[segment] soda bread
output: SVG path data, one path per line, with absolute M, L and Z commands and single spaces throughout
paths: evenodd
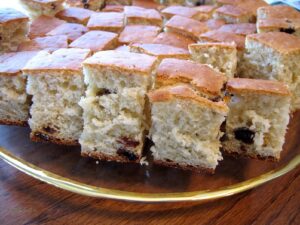
M 246 51 L 244 57 L 244 62 L 241 75 L 242 77 L 258 79 L 276 80 L 284 82 L 288 85 L 292 93 L 292 110 L 300 109 L 300 73 L 299 75 L 300 67 L 299 63 L 300 57 L 300 39 L 293 35 L 281 32 L 267 32 L 269 33 L 264 33 L 248 35 L 246 39 Z
M 260 80 L 240 78 L 236 78 L 228 81 L 226 90 L 227 94 L 230 99 L 228 105 L 230 109 L 226 121 L 226 129 L 225 134 L 222 138 L 222 146 L 224 151 L 231 154 L 248 156 L 254 158 L 259 158 L 277 160 L 280 158 L 280 154 L 284 142 L 286 130 L 289 120 L 290 94 L 287 87 L 282 83 L 275 81 Z
M 161 28 L 157 26 L 143 25 L 126 25 L 124 29 L 120 34 L 118 39 L 121 44 L 141 43 L 152 43 L 155 37 L 158 35 L 161 30 Z
M 197 19 L 201 21 L 205 21 L 211 18 L 212 18 L 213 13 L 217 8 L 217 6 L 213 5 L 202 5 L 200 6 L 194 7 L 194 9 L 198 11 Z
M 136 6 L 148 9 L 153 9 L 160 10 L 164 8 L 164 6 L 158 3 L 160 1 L 150 0 L 132 0 L 132 5 L 135 6 Z
M 115 33 L 103 31 L 98 31 L 94 30 L 96 31 L 90 31 L 86 33 L 71 43 L 70 46 L 72 48 L 76 48 L 89 49 L 93 52 L 97 52 L 97 51 L 113 49 L 117 47 L 118 43 L 118 35 Z
M 92 15 L 91 16 L 89 21 L 88 22 L 87 27 L 91 30 L 101 30 L 106 31 L 119 33 L 123 28 L 124 26 L 124 19 L 125 21 L 124 15 L 123 13 L 113 12 L 98 12 L 100 13 L 95 13 Z
M 2 54 L 0 57 L 0 86 L 1 84 L 0 93 L 0 124 L 26 126 L 29 115 L 30 100 L 26 93 L 25 89 L 26 85 L 26 76 L 22 74 L 21 70 L 31 58 L 35 56 L 39 52 L 33 51 L 24 51 L 26 52 L 8 53 Z
M 163 25 L 163 21 L 161 16 L 159 12 L 157 10 L 153 9 L 147 9 L 135 6 L 125 6 L 124 9 L 125 18 L 126 22 L 126 25 L 140 24 L 143 25 L 152 25 L 161 27 Z
M 108 5 L 122 5 L 127 6 L 125 5 L 130 5 L 132 4 L 132 0 L 107 0 L 104 2 Z
M 259 19 L 257 23 L 257 25 L 258 33 L 269 32 L 276 32 L 276 31 L 280 32 L 284 32 L 290 34 L 292 34 L 298 37 L 300 37 L 300 19 L 276 19 L 272 18 L 274 19 Z
M 153 43 L 156 44 L 162 44 L 169 45 L 180 48 L 188 49 L 188 46 L 193 43 L 195 43 L 196 42 L 192 39 L 178 33 L 174 32 L 162 32 L 154 38 Z
M 124 6 L 122 5 L 110 5 L 106 4 L 105 7 L 100 11 L 103 12 L 123 12 L 124 10 Z
M 84 128 L 80 140 L 83 156 L 88 156 L 104 160 L 110 160 L 122 162 L 139 162 L 142 155 L 145 131 L 148 127 L 145 115 L 145 97 L 147 90 L 151 87 L 152 74 L 156 64 L 156 58 L 148 55 L 128 52 L 124 51 L 101 51 L 84 61 L 85 82 L 87 86 L 86 96 L 80 100 L 80 104 L 83 109 Z
M 18 47 L 18 51 L 31 51 L 46 50 L 50 52 L 52 52 L 61 48 L 68 48 L 68 37 L 64 35 L 59 35 L 57 36 L 53 36 L 39 37 L 29 40 L 22 42 Z
M 226 24 L 222 26 L 218 29 L 219 31 L 224 32 L 234 33 L 239 35 L 243 35 L 245 36 L 251 34 L 256 33 L 256 24 L 252 23 L 240 23 L 236 24 Z
M 65 4 L 68 6 L 73 7 L 77 7 L 91 10 L 96 11 L 101 9 L 105 4 L 105 0 L 65 0 Z
M 20 12 L 12 8 L 0 8 L 0 53 L 3 52 L 15 51 L 16 50 L 18 45 L 26 39 L 28 31 L 28 25 L 29 19 L 27 16 Z
M 93 13 L 95 13 L 94 11 L 86 9 L 75 7 L 71 7 L 67 8 L 64 8 L 66 9 L 62 10 L 55 15 L 55 17 L 60 18 L 58 19 L 64 20 L 70 23 L 77 23 L 85 25 L 87 25 L 87 23 L 90 17 Z
M 57 13 L 63 9 L 63 4 L 64 0 L 20 0 L 20 2 L 24 8 L 25 8 L 32 18 L 34 18 L 38 17 L 42 15 L 53 16 Z
M 73 23 L 64 23 L 57 27 L 52 30 L 45 35 L 50 36 L 54 36 L 63 35 L 67 36 L 69 42 L 71 42 L 77 39 L 86 33 L 88 30 L 86 27 L 81 24 Z
M 289 6 L 285 5 L 279 5 L 269 6 L 270 5 L 258 8 L 257 13 L 257 18 L 260 19 L 300 19 L 300 13 L 295 9 Z
M 202 19 L 201 18 L 200 14 L 201 15 L 200 11 L 197 10 L 193 8 L 189 7 L 182 6 L 176 5 L 172 5 L 165 8 L 161 11 L 161 13 L 164 17 L 164 18 L 168 20 L 172 18 L 172 17 L 176 15 L 185 17 L 194 19 L 198 20 Z
M 220 143 L 219 139 L 222 135 L 220 128 L 228 112 L 228 108 L 224 102 L 214 102 L 200 96 L 193 89 L 186 85 L 178 85 L 165 87 L 152 91 L 148 95 L 151 106 L 151 115 L 152 125 L 150 131 L 150 136 L 154 144 L 151 148 L 154 160 L 154 163 L 197 171 L 203 170 L 208 172 L 213 173 L 218 163 L 222 158 L 220 150 Z
M 252 13 L 247 10 L 244 9 L 237 6 L 229 5 L 224 5 L 219 8 L 215 10 L 213 14 L 213 18 L 219 19 L 223 19 L 228 23 L 244 23 L 255 22 L 255 18 L 254 18 Z
M 31 129 L 30 137 L 32 141 L 52 142 L 57 144 L 70 145 L 77 145 L 79 137 L 82 131 L 83 124 L 82 117 L 82 111 L 78 103 L 81 97 L 84 93 L 85 87 L 83 80 L 83 76 L 81 63 L 89 56 L 90 51 L 85 49 L 60 49 L 51 53 L 43 51 L 29 61 L 23 70 L 23 74 L 28 76 L 27 93 L 32 96 L 32 105 L 30 109 L 30 113 L 31 117 L 28 122 Z
M 189 45 L 189 50 L 191 54 L 193 61 L 203 64 L 207 64 L 212 66 L 215 69 L 225 74 L 228 78 L 232 78 L 236 74 L 237 62 L 237 51 L 235 42 L 229 43 L 211 43 L 207 43 L 201 43 L 193 44 Z

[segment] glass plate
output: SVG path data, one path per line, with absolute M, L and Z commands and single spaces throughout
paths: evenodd
M 80 147 L 74 147 L 59 146 L 50 144 L 34 143 L 29 140 L 29 128 L 2 126 L 0 128 L 0 158 L 21 171 L 35 178 L 60 188 L 76 193 L 89 196 L 131 201 L 148 202 L 202 201 L 220 198 L 239 193 L 250 189 L 283 175 L 296 167 L 300 164 L 300 154 L 299 137 L 300 127 L 299 123 L 300 119 L 300 112 L 293 115 L 289 127 L 283 151 L 279 162 L 273 162 L 242 158 L 234 158 L 225 156 L 224 159 L 217 168 L 215 174 L 211 175 L 158 166 L 151 163 L 149 165 L 129 164 L 124 164 L 109 162 L 103 162 L 88 158 L 84 158 L 80 156 Z
M 76 193 L 89 196 L 123 200 L 146 202 L 204 201 L 233 195 L 250 189 L 283 175 L 296 167 L 300 164 L 300 148 L 299 144 L 300 120 L 300 111 L 292 117 L 280 162 L 270 162 L 241 158 L 237 159 L 225 156 L 223 161 L 218 165 L 215 175 L 210 175 L 157 166 L 150 163 L 147 167 L 135 164 L 123 164 L 103 162 L 88 158 L 81 158 L 80 153 L 80 148 L 59 146 L 50 144 L 33 143 L 29 139 L 29 128 L 0 126 L 0 158 L 19 170 L 35 178 L 60 188 Z M 14 7 L 20 9 L 17 0 L 0 1 L 0 7 Z

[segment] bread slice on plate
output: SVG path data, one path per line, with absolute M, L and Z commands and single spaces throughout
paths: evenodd
M 104 160 L 123 162 L 137 162 L 141 159 L 146 129 L 148 129 L 146 114 L 146 91 L 151 87 L 152 74 L 156 64 L 156 58 L 148 55 L 123 51 L 111 50 L 113 51 L 101 51 L 84 61 L 83 65 L 87 87 L 86 96 L 80 100 L 80 104 L 83 109 L 84 128 L 80 140 L 82 155 Z
M 42 51 L 28 62 L 23 70 L 23 74 L 28 76 L 27 93 L 32 96 L 32 105 L 30 109 L 30 115 L 29 124 L 31 129 L 30 138 L 34 141 L 50 142 L 65 145 L 78 145 L 78 140 L 81 133 L 83 125 L 82 114 L 82 110 L 78 104 L 79 100 L 84 94 L 85 87 L 83 79 L 82 65 L 80 64 L 89 56 L 90 51 L 86 49 L 60 49 L 51 53 Z
M 226 121 L 225 135 L 222 137 L 222 141 L 223 150 L 229 154 L 246 156 L 256 158 L 278 160 L 284 143 L 286 130 L 289 120 L 289 113 L 291 96 L 287 86 L 280 82 L 276 81 L 262 80 L 239 78 L 235 78 L 228 81 L 227 86 L 227 93 L 229 100 L 228 105 L 230 109 Z
M 214 102 L 198 95 L 198 93 L 187 85 L 179 85 L 163 87 L 155 90 L 148 93 L 149 99 L 151 106 L 151 117 L 152 125 L 150 131 L 150 137 L 154 144 L 151 149 L 154 159 L 154 163 L 169 166 L 192 170 L 198 172 L 204 170 L 212 174 L 222 157 L 220 150 L 220 143 L 219 139 L 222 135 L 220 128 L 229 109 L 223 101 Z
M 27 37 L 28 31 L 29 18 L 24 14 L 12 8 L 0 8 L 0 27 L 1 31 L 0 38 L 0 53 L 5 52 L 16 51 L 19 44 L 24 41 Z
M 29 115 L 30 99 L 26 93 L 26 76 L 22 74 L 21 70 L 31 58 L 35 56 L 39 52 L 35 51 L 26 51 L 22 52 L 6 53 L 0 56 L 0 86 L 1 84 L 0 93 L 0 124 L 26 126 Z
M 218 43 L 210 42 L 205 43 L 201 43 L 193 44 L 189 45 L 189 48 L 193 61 L 203 64 L 207 64 L 212 66 L 215 69 L 225 74 L 228 78 L 232 78 L 236 74 L 237 62 L 237 51 L 235 42 L 229 43 L 230 42 L 222 43 L 223 42 Z

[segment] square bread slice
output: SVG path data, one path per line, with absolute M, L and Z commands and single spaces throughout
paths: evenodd
M 46 36 L 47 33 L 64 23 L 67 23 L 63 20 L 61 20 L 57 18 L 53 17 L 45 16 L 43 15 L 33 20 L 30 26 L 29 33 L 29 38 L 32 39 L 37 37 L 41 37 Z M 46 26 L 44 25 L 47 24 Z
M 211 66 L 218 71 L 225 74 L 228 78 L 232 78 L 236 74 L 237 62 L 237 51 L 235 42 L 229 43 L 211 43 L 201 43 L 193 44 L 189 45 L 189 50 L 191 54 L 193 61 L 203 64 L 207 64 Z
M 78 23 L 83 25 L 87 25 L 89 19 L 92 14 L 95 13 L 94 11 L 86 9 L 75 7 L 70 7 L 68 8 L 64 8 L 66 9 L 62 10 L 55 15 L 55 17 L 60 18 L 58 19 L 64 20 L 70 23 Z
M 155 37 L 160 33 L 161 29 L 161 28 L 157 26 L 143 25 L 127 25 L 121 33 L 120 32 L 119 38 L 119 42 L 122 44 L 141 43 L 152 43 Z
M 173 46 L 160 44 L 131 44 L 130 47 L 131 52 L 142 53 L 154 56 L 156 56 L 159 63 L 162 59 L 167 58 L 187 59 L 191 58 L 190 57 L 189 51 L 185 50 L 187 49 L 178 48 Z
M 226 119 L 225 134 L 222 138 L 222 146 L 224 151 L 230 154 L 246 156 L 254 158 L 278 160 L 284 143 L 286 130 L 289 120 L 289 110 L 291 97 L 287 87 L 283 83 L 276 81 L 261 80 L 241 78 L 236 78 L 228 81 L 226 91 L 229 99 L 228 104 L 230 110 Z
M 77 39 L 86 33 L 88 30 L 84 25 L 75 23 L 64 23 L 57 27 L 52 30 L 45 35 L 50 36 L 54 36 L 63 35 L 67 36 L 68 40 L 68 42 L 71 42 Z
M 91 16 L 89 21 L 88 22 L 87 27 L 91 30 L 101 30 L 105 31 L 114 32 L 118 33 L 123 30 L 124 26 L 124 22 L 125 18 L 123 13 L 115 12 L 98 12 L 100 13 L 95 13 Z
M 246 51 L 244 56 L 244 60 L 241 77 L 259 79 L 276 80 L 284 82 L 288 85 L 293 95 L 291 104 L 293 111 L 300 108 L 300 73 L 299 75 L 300 67 L 300 39 L 293 35 L 281 32 L 267 32 L 269 33 L 264 33 L 248 35 L 246 39 Z
M 83 79 L 82 65 L 80 64 L 89 56 L 90 51 L 86 49 L 70 49 L 60 49 L 50 54 L 46 51 L 42 51 L 28 62 L 23 70 L 23 74 L 28 76 L 27 93 L 32 96 L 32 104 L 30 110 L 31 117 L 28 122 L 31 129 L 30 137 L 32 141 L 50 142 L 65 145 L 78 145 L 78 140 L 83 128 L 82 110 L 78 104 L 80 99 L 84 94 L 85 87 Z
M 103 50 L 108 50 L 116 48 L 118 45 L 118 35 L 115 33 L 103 31 L 98 31 L 94 30 L 96 31 L 90 31 L 86 33 L 71 43 L 70 46 L 72 48 L 76 48 L 89 49 L 93 52 L 95 52 Z
M 201 5 L 193 8 L 198 11 L 197 20 L 204 21 L 205 21 L 212 18 L 213 13 L 217 8 L 217 6 L 213 5 Z
M 151 106 L 151 119 L 152 123 L 150 131 L 150 137 L 154 144 L 151 148 L 154 160 L 154 163 L 184 169 L 192 170 L 197 172 L 204 171 L 213 173 L 219 161 L 223 159 L 220 150 L 221 145 L 219 140 L 222 135 L 220 128 L 228 112 L 228 108 L 224 101 L 214 102 L 199 96 L 198 93 L 187 85 L 177 85 L 165 87 L 151 91 L 148 95 Z
M 96 11 L 101 9 L 105 4 L 105 0 L 65 0 L 65 4 L 70 7 L 77 7 L 91 10 Z
M 20 0 L 21 5 L 23 6 L 32 18 L 34 18 L 38 17 L 42 15 L 53 16 L 57 13 L 63 9 L 63 4 L 64 0 Z
M 213 101 L 219 101 L 223 95 L 222 90 L 227 78 L 224 74 L 218 72 L 207 65 L 197 63 L 192 61 L 179 59 L 167 58 L 168 59 L 163 59 L 157 69 L 156 73 L 155 88 L 159 88 L 163 86 L 167 86 L 174 85 L 179 83 L 183 83 L 191 85 L 193 89 L 197 90 L 198 94 L 204 97 L 208 98 Z
M 161 13 L 164 17 L 164 18 L 168 20 L 172 18 L 172 17 L 176 15 L 185 17 L 194 19 L 199 20 L 201 19 L 200 15 L 201 13 L 197 10 L 195 8 L 183 6 L 177 5 L 172 5 L 165 8 L 161 11 Z
M 5 52 L 16 51 L 18 45 L 26 39 L 28 31 L 28 27 L 29 19 L 27 16 L 20 12 L 12 8 L 0 8 L 0 53 Z
M 223 19 L 228 23 L 244 23 L 255 22 L 255 18 L 251 12 L 247 10 L 237 6 L 229 5 L 224 5 L 217 9 L 216 9 L 214 13 L 213 14 L 213 18 L 218 19 Z
M 274 18 L 270 19 L 259 19 L 257 22 L 257 27 L 258 33 L 270 32 L 274 32 L 278 31 L 279 32 L 284 32 L 290 34 L 292 34 L 298 37 L 300 37 L 300 19 L 289 19 L 283 18 L 285 19 L 279 18 L 280 19 Z
M 1 84 L 0 93 L 0 124 L 13 125 L 26 126 L 29 115 L 30 100 L 26 93 L 26 76 L 22 74 L 21 70 L 31 58 L 35 56 L 39 52 L 33 51 L 25 51 L 23 52 L 5 53 L 0 56 L 0 86 Z
M 164 8 L 164 5 L 159 4 L 159 1 L 153 0 L 132 0 L 132 6 L 136 6 L 148 9 L 153 9 L 160 10 Z
M 236 24 L 226 24 L 222 26 L 218 29 L 219 31 L 224 32 L 234 33 L 239 35 L 243 35 L 245 36 L 251 34 L 256 33 L 257 29 L 256 28 L 256 24 L 252 23 L 240 23 Z
M 194 43 L 196 42 L 192 39 L 178 33 L 174 32 L 162 32 L 154 38 L 153 43 L 156 44 L 162 44 L 169 45 L 180 48 L 187 49 L 190 44 Z
M 163 21 L 162 17 L 158 11 L 154 9 L 146 9 L 141 7 L 133 6 L 125 6 L 124 9 L 125 18 L 126 22 L 125 21 L 126 25 L 132 25 L 136 24 L 147 25 L 152 25 L 161 27 L 163 25 Z
M 141 158 L 146 129 L 148 129 L 148 122 L 145 114 L 146 110 L 146 93 L 151 85 L 152 74 L 156 64 L 156 58 L 148 55 L 115 50 L 113 51 L 104 51 L 98 52 L 88 59 L 83 63 L 85 76 L 85 82 L 87 86 L 86 96 L 80 100 L 80 104 L 83 109 L 84 128 L 80 140 L 82 155 L 104 160 L 124 162 L 139 162 Z
M 295 9 L 292 7 L 285 5 L 276 5 L 272 6 L 268 5 L 270 6 L 266 6 L 258 8 L 257 13 L 257 19 L 275 19 L 273 18 L 280 19 L 300 19 L 300 12 Z
M 58 36 L 53 36 L 39 37 L 29 40 L 22 42 L 18 47 L 18 51 L 31 51 L 46 50 L 50 52 L 52 52 L 61 48 L 68 48 L 68 37 L 64 35 L 60 35 Z

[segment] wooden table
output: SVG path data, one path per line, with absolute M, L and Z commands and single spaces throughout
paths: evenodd
M 56 188 L 34 179 L 20 172 L 0 160 L 0 225 L 11 224 L 38 224 L 42 223 L 51 224 L 150 224 L 255 224 L 289 225 L 288 224 L 300 225 L 300 168 L 293 171 L 282 177 L 255 189 L 235 196 L 206 203 L 183 203 L 145 204 L 124 202 L 100 199 L 90 198 L 67 192 Z

